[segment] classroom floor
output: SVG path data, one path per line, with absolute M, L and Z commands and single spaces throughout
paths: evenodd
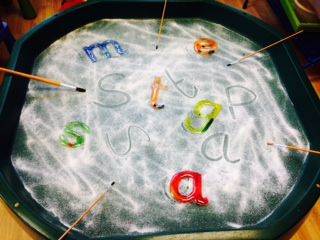
M 34 20 L 24 20 L 21 14 L 17 1 L 13 1 L 12 5 L 8 7 L 0 6 L 0 15 L 3 20 L 8 23 L 15 38 L 18 39 L 31 28 L 44 20 L 58 12 L 62 1 L 50 0 L 33 0 L 32 3 L 38 15 Z M 30 229 L 10 211 L 8 207 L 0 199 L 0 238 L 4 240 L 8 239 L 13 240 L 19 239 L 20 240 L 41 239 L 41 237 Z M 316 239 L 320 239 L 320 199 L 318 201 L 297 232 L 291 239 L 295 240 L 306 239 L 314 240 Z M 267 1 L 255 0 L 251 0 L 248 7 L 245 11 L 272 25 L 281 32 L 284 32 L 276 16 L 272 11 Z M 311 68 L 306 71 L 307 75 L 319 96 L 320 96 L 320 64 Z M 10 56 L 6 49 L 4 44 L 0 42 L 0 66 L 5 67 L 9 60 Z M 238 8 L 242 7 L 243 0 L 221 0 L 219 1 Z M 0 74 L 0 85 L 3 80 L 3 74 Z M 299 52 L 297 52 L 301 59 L 301 63 L 305 63 Z

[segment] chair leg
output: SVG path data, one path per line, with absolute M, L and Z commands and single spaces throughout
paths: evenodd
M 303 68 L 306 69 L 312 67 L 312 66 L 320 64 L 320 56 L 318 57 L 317 57 L 313 59 L 307 63 L 303 65 Z
M 243 4 L 242 9 L 247 9 L 249 2 L 249 0 L 245 0 Z
M 22 12 L 22 14 L 25 20 L 26 19 L 34 19 L 37 15 L 37 14 L 29 0 L 18 0 L 19 5 Z

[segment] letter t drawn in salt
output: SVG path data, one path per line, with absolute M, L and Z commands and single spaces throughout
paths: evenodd
M 208 198 L 202 196 L 202 175 L 196 172 L 190 171 L 182 171 L 173 176 L 170 183 L 170 192 L 173 198 L 177 201 L 181 203 L 195 203 L 195 204 L 203 206 L 207 206 L 209 202 Z M 190 178 L 193 182 L 193 188 L 191 193 L 187 194 L 181 193 L 182 192 L 181 187 L 183 181 L 189 180 Z

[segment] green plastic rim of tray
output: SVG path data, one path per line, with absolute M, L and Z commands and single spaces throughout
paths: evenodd
M 112 235 L 105 238 L 90 238 L 84 233 L 77 230 L 69 232 L 68 239 L 80 240 L 95 239 L 162 239 L 166 238 L 185 239 L 277 239 L 289 231 L 293 232 L 295 228 L 319 198 L 320 192 L 316 185 L 320 183 L 320 162 L 318 157 L 310 154 L 307 158 L 303 171 L 291 191 L 270 215 L 257 224 L 242 228 L 235 227 L 230 230 L 221 228 L 210 228 L 203 230 L 187 231 L 182 229 L 168 232 L 133 234 Z M 37 203 L 27 191 L 19 178 L 11 161 L 11 151 L 28 87 L 28 81 L 21 81 L 15 76 L 6 76 L 6 79 L 0 89 L 0 196 L 15 214 L 28 225 L 48 239 L 57 239 L 66 231 L 66 226 L 51 212 L 41 205 Z M 55 15 L 35 27 L 16 42 L 12 52 L 8 68 L 31 73 L 35 58 L 45 49 L 54 42 L 70 32 L 88 23 L 106 18 L 117 19 L 158 19 L 163 7 L 163 0 L 91 0 L 84 4 L 80 5 Z M 280 78 L 294 106 L 309 139 L 311 149 L 318 149 L 320 145 L 320 102 L 310 82 L 307 78 L 290 44 L 286 43 L 274 49 L 270 53 Z M 241 11 L 212 0 L 171 0 L 166 17 L 171 18 L 203 19 L 217 23 L 234 30 L 250 39 L 257 44 L 265 46 L 284 37 L 267 24 Z
M 280 0 L 282 6 L 294 30 L 295 31 L 304 30 L 309 31 L 320 32 L 320 23 L 311 23 L 301 22 L 297 15 L 296 14 L 294 7 L 294 0 Z

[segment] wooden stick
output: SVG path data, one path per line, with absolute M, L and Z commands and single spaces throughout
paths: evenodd
M 167 2 L 167 0 L 165 0 L 162 14 L 160 25 L 159 29 L 157 42 L 156 49 L 158 49 L 158 45 L 160 41 L 160 38 L 162 30 L 163 22 L 166 8 Z
M 269 142 L 268 141 L 267 145 L 272 145 L 282 147 L 284 147 L 290 150 L 292 150 L 306 152 L 320 155 L 320 151 L 316 151 L 302 148 L 294 146 L 286 145 L 277 144 Z
M 83 218 L 87 216 L 100 201 L 104 198 L 107 193 L 107 191 L 104 192 L 98 196 L 94 203 L 75 221 L 68 229 L 58 240 L 62 240 L 73 228 L 81 222 Z M 111 184 L 111 188 L 115 183 L 114 180 Z
M 0 67 L 0 72 L 4 72 L 10 74 L 15 75 L 37 81 L 47 84 L 52 85 L 56 87 L 64 87 L 68 88 L 81 92 L 85 92 L 86 90 L 82 88 L 77 87 L 67 84 L 59 82 L 49 79 L 37 76 L 24 73 L 8 69 Z
M 286 37 L 280 40 L 265 47 L 259 50 L 248 54 L 236 61 L 228 64 L 227 66 L 230 66 L 236 63 L 242 62 L 243 61 L 248 58 L 257 54 L 258 53 L 273 47 L 278 45 L 304 32 L 304 30 L 300 30 L 300 31 Z
M 104 193 L 100 194 L 93 204 L 74 222 L 68 229 L 58 240 L 62 240 L 71 230 L 83 220 L 83 218 L 85 218 L 93 209 L 105 196 L 108 193 L 106 192 L 102 192 Z

